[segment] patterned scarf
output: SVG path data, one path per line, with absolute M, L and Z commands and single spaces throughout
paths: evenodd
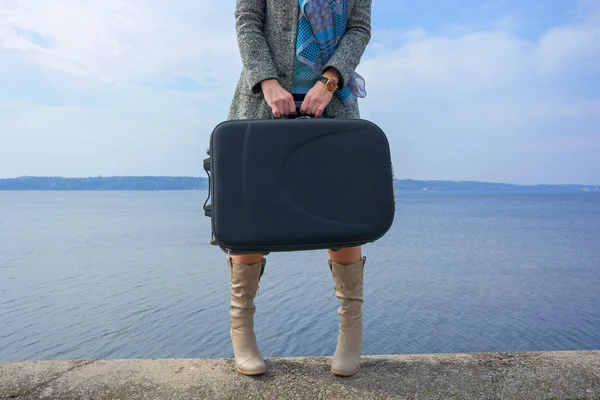
M 345 32 L 349 14 L 347 0 L 299 0 L 300 9 L 296 53 L 297 59 L 308 66 L 320 78 L 322 69 L 336 49 Z M 352 104 L 357 97 L 366 97 L 365 80 L 355 72 L 343 88 L 335 92 L 345 104 Z

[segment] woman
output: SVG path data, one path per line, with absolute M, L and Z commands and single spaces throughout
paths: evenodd
M 357 97 L 365 97 L 364 82 L 355 70 L 371 37 L 371 0 L 237 0 L 235 13 L 237 37 L 243 66 L 240 78 L 236 87 L 228 119 L 256 119 L 279 118 L 300 112 L 317 117 L 342 118 L 360 118 Z M 338 313 L 340 321 L 338 341 L 331 368 L 334 374 L 344 376 L 354 375 L 359 369 L 362 342 L 363 269 L 366 260 L 362 255 L 361 246 L 328 253 L 336 294 L 340 302 Z M 262 254 L 227 257 L 230 274 L 231 292 L 230 302 L 231 336 L 237 371 L 247 375 L 257 375 L 266 372 L 265 363 L 256 343 L 253 319 L 255 311 L 254 300 L 266 263 Z M 294 100 L 302 101 L 298 111 Z

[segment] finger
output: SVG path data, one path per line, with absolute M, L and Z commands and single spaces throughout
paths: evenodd
M 313 116 L 314 116 L 317 110 L 318 105 L 318 101 L 317 99 L 313 99 L 310 104 L 308 108 L 308 115 Z
M 317 118 L 320 116 L 320 112 L 322 101 L 316 103 L 313 111 L 313 115 Z
M 284 101 L 285 103 L 289 114 L 293 114 L 296 112 L 296 108 L 292 94 L 286 91 L 285 93 L 286 95 L 284 99 Z
M 314 109 L 314 111 L 313 116 L 317 118 L 320 116 L 320 109 L 321 107 L 317 105 L 316 105 Z
M 275 103 L 281 116 L 285 116 L 286 115 L 286 111 L 284 107 L 283 106 L 282 102 L 280 98 L 277 98 L 274 103 Z
M 325 107 L 326 106 L 322 105 L 318 107 L 316 112 L 315 115 L 316 118 L 320 118 L 322 115 Z
M 287 102 L 282 98 L 279 102 L 279 108 L 281 111 L 282 115 L 289 115 L 289 106 Z
M 317 99 L 314 99 L 312 103 L 311 114 L 313 116 L 317 116 L 319 112 L 319 109 L 324 102 L 322 98 L 321 97 Z
M 288 103 L 290 111 L 290 113 L 294 114 L 297 113 L 296 105 L 294 101 L 293 96 L 289 95 L 291 96 L 288 96 Z
M 275 118 L 280 118 L 280 112 L 276 104 L 273 104 L 272 106 L 273 114 Z
M 304 114 L 310 114 L 312 107 L 312 100 L 311 98 L 307 96 L 304 100 L 301 108 L 301 112 Z
M 306 97 L 305 97 L 301 104 L 300 109 L 300 113 L 305 114 L 306 112 L 308 98 Z

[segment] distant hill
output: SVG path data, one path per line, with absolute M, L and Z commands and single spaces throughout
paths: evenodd
M 32 190 L 55 191 L 129 191 L 172 190 L 205 190 L 209 187 L 206 177 L 132 176 L 68 178 L 58 177 L 24 177 L 5 179 L 0 179 L 0 190 Z M 508 192 L 561 193 L 600 192 L 600 186 L 586 185 L 519 185 L 498 183 L 467 181 L 428 181 L 404 179 L 395 181 L 396 190 L 400 192 L 427 192 Z
M 537 192 L 542 193 L 546 192 L 561 193 L 590 192 L 600 192 L 600 186 L 588 185 L 523 185 L 470 181 L 430 181 L 410 180 L 407 179 L 403 180 L 395 180 L 395 188 L 400 191 L 423 191 L 446 192 Z
M 141 176 L 139 177 L 131 176 L 115 177 L 98 177 L 76 178 L 48 177 L 22 177 L 10 179 L 0 179 L 0 190 L 30 190 L 63 191 L 67 190 L 88 191 L 137 191 L 160 190 L 202 190 L 207 189 L 207 179 L 199 177 L 187 177 Z

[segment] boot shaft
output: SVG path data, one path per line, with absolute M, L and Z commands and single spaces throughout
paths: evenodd
M 254 308 L 254 299 L 257 293 L 259 286 L 259 282 L 264 270 L 266 263 L 266 259 L 263 259 L 262 262 L 248 265 L 234 261 L 231 257 L 227 257 L 227 262 L 230 275 L 230 282 L 231 306 L 238 308 Z
M 354 300 L 362 303 L 363 299 L 364 267 L 366 260 L 364 256 L 361 260 L 349 265 L 344 265 L 329 261 L 329 265 L 333 276 L 335 287 L 334 285 L 335 294 L 341 301 L 346 300 Z M 348 306 L 354 302 L 346 302 Z
M 254 329 L 254 316 L 255 312 L 254 299 L 258 290 L 260 278 L 264 271 L 266 260 L 255 264 L 247 265 L 235 261 L 230 257 L 226 257 L 230 275 L 230 312 L 231 328 L 230 332 L 235 359 L 236 370 L 247 375 L 258 375 L 266 372 L 266 366 L 257 344 Z

